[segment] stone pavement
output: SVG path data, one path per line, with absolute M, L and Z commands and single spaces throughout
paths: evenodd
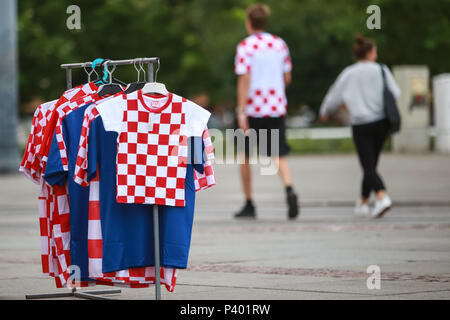
M 277 176 L 259 176 L 258 165 L 254 167 L 254 190 L 258 219 L 238 221 L 231 218 L 243 203 L 237 165 L 215 165 L 218 185 L 198 194 L 188 270 L 180 270 L 175 293 L 169 293 L 162 287 L 162 299 L 414 299 L 450 299 L 450 156 L 430 154 L 403 155 L 399 154 L 384 154 L 379 167 L 395 206 L 383 219 L 375 220 L 353 216 L 352 206 L 359 193 L 361 175 L 355 155 L 303 156 L 290 158 L 296 189 L 300 192 L 302 207 L 301 216 L 296 221 L 287 222 L 283 188 Z M 20 175 L 0 176 L 0 299 L 24 299 L 24 293 L 60 292 L 68 289 L 55 289 L 53 281 L 42 275 L 40 269 L 39 231 L 37 213 L 37 187 Z M 121 295 L 113 295 L 118 299 L 154 299 L 154 288 L 144 289 L 122 289 Z M 381 273 L 381 289 L 367 289 L 367 279 L 371 275 L 365 272 L 370 265 L 379 266 Z

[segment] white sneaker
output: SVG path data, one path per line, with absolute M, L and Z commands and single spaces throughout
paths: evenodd
M 392 202 L 388 195 L 385 195 L 383 199 L 375 201 L 375 205 L 371 213 L 371 216 L 374 218 L 380 218 L 391 208 L 392 204 Z
M 363 216 L 369 216 L 370 212 L 368 202 L 364 203 L 359 199 L 360 200 L 357 200 L 354 210 L 354 212 L 356 215 Z

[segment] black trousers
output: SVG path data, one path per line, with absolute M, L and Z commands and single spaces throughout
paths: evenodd
M 366 124 L 352 126 L 353 139 L 356 147 L 360 163 L 363 170 L 362 192 L 361 193 L 363 198 L 369 198 L 371 191 L 377 192 L 380 190 L 386 190 L 385 186 L 380 176 L 377 172 L 377 165 L 381 150 L 388 135 L 388 123 L 386 119 Z
M 259 151 L 259 147 L 264 147 L 263 155 L 271 156 L 280 157 L 288 155 L 290 151 L 290 147 L 287 143 L 286 132 L 285 117 L 284 116 L 280 117 L 264 117 L 258 118 L 252 117 L 248 117 L 249 128 L 256 130 L 256 143 Z M 267 140 L 265 146 L 260 146 L 260 129 L 264 129 L 267 130 Z M 247 136 L 245 139 L 245 155 L 248 157 L 254 145 L 251 144 L 250 140 Z M 279 130 L 278 141 L 272 141 L 272 130 Z M 278 153 L 272 155 L 272 144 L 276 143 L 278 144 Z

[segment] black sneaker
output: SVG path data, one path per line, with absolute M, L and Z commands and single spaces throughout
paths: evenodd
M 298 198 L 294 191 L 290 191 L 288 192 L 287 193 L 288 213 L 288 219 L 295 219 L 299 214 L 300 209 L 299 206 L 298 202 Z
M 256 212 L 255 207 L 251 202 L 247 202 L 243 208 L 233 216 L 236 218 L 255 218 L 256 216 Z

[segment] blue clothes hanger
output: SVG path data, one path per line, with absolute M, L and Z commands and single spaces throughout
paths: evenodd
M 105 64 L 103 71 L 103 78 L 101 79 L 97 79 L 95 83 L 96 84 L 102 84 L 107 83 L 108 77 L 108 71 L 106 66 Z M 103 65 L 105 62 L 105 60 L 101 58 L 97 58 L 92 62 L 91 67 L 93 70 L 99 63 L 99 65 Z
M 111 82 L 113 81 L 113 77 L 112 75 L 116 67 L 115 64 L 110 72 L 107 66 L 110 60 L 106 60 L 104 64 L 105 69 L 109 78 L 109 82 L 107 77 L 105 84 L 103 84 L 98 88 L 97 92 L 98 96 L 112 95 L 116 93 L 124 91 L 123 90 L 123 89 L 119 84 Z

